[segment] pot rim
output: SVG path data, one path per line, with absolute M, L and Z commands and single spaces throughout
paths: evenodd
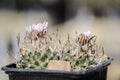
M 36 73 L 42 73 L 53 74 L 57 74 L 70 75 L 79 75 L 77 76 L 88 74 L 95 72 L 96 72 L 100 71 L 104 69 L 109 65 L 110 65 L 113 60 L 114 59 L 109 57 L 108 60 L 102 63 L 97 65 L 94 67 L 93 68 L 81 71 L 68 71 L 54 70 L 40 69 L 28 69 L 20 68 L 20 69 L 13 67 L 10 66 L 15 65 L 15 63 L 9 64 L 5 66 L 4 66 L 0 69 L 4 71 L 7 73 L 11 73 L 16 72 L 14 73 L 18 72 L 16 73 L 21 73 L 25 72 L 23 73 L 27 72 L 31 73 L 29 72 Z

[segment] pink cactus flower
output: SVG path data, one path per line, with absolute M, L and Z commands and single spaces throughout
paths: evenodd
M 44 23 L 39 23 L 35 25 L 34 23 L 32 26 L 26 27 L 24 28 L 28 31 L 26 32 L 32 33 L 33 38 L 35 34 L 36 35 L 40 38 L 44 38 L 46 34 L 48 26 L 48 22 L 42 22 Z

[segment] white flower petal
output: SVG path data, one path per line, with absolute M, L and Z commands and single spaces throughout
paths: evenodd
M 24 28 L 29 32 L 34 31 L 38 31 L 39 32 L 43 31 L 43 28 L 46 32 L 47 31 L 48 23 L 49 22 L 42 22 L 44 23 L 39 23 L 35 25 L 36 24 L 32 24 L 32 26 L 26 27 Z
M 87 36 L 92 35 L 90 34 L 94 34 L 89 31 L 86 32 L 83 32 L 83 34 L 85 34 Z

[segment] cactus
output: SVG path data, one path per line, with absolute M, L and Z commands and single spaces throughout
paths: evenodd
M 89 69 L 98 65 L 103 62 L 108 58 L 104 53 L 103 47 L 97 45 L 96 40 L 96 36 L 92 33 L 88 31 L 88 32 L 81 33 L 80 35 L 75 34 L 78 36 L 74 39 L 71 39 L 69 34 L 68 37 L 68 38 L 65 43 L 61 43 L 63 42 L 58 38 L 58 32 L 51 37 L 51 36 L 47 34 L 47 22 L 43 22 L 45 23 L 40 23 L 36 25 L 33 25 L 25 29 L 27 30 L 26 33 L 23 44 L 20 47 L 20 34 L 17 38 L 18 40 L 19 52 L 20 60 L 16 62 L 16 67 L 19 68 L 25 68 L 42 69 L 47 69 L 47 66 L 50 60 L 59 60 L 71 62 L 70 63 L 72 70 L 70 71 L 77 71 Z

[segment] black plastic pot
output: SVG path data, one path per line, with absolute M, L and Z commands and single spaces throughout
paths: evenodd
M 7 74 L 9 75 L 9 80 L 106 80 L 107 74 L 107 68 L 109 64 L 110 66 L 110 64 L 113 59 L 111 58 L 110 57 L 107 61 L 95 67 L 88 70 L 77 72 L 62 71 L 52 70 L 48 70 L 32 69 L 18 69 L 14 67 L 17 65 L 13 64 L 12 64 L 2 67 L 2 71 L 3 69 L 6 73 Z

